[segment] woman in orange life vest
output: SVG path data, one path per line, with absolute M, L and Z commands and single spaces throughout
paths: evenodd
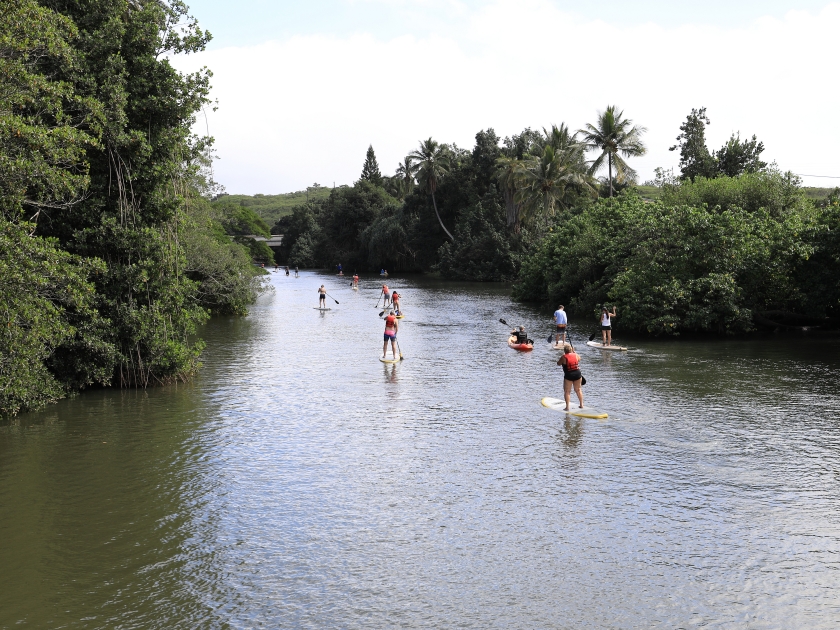
M 400 315 L 400 303 L 399 305 L 400 296 L 395 289 L 391 294 L 392 305 L 396 315 Z
M 359 279 L 359 278 L 358 274 L 354 273 L 352 285 L 354 287 L 358 287 Z
M 564 353 L 557 362 L 557 365 L 562 366 L 564 374 L 564 397 L 566 405 L 565 410 L 570 411 L 570 394 L 573 387 L 578 398 L 581 409 L 584 408 L 584 399 L 581 386 L 582 375 L 579 368 L 580 360 L 579 354 L 575 353 L 571 345 L 567 343 L 564 346 Z
M 396 350 L 396 335 L 398 331 L 398 321 L 392 309 L 385 319 L 385 325 L 383 349 L 383 354 L 382 358 L 384 359 L 386 355 L 388 342 L 390 340 L 394 360 L 396 360 L 397 351 Z

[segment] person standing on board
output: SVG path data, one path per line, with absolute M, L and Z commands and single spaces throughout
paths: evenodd
M 359 277 L 357 273 L 354 273 L 352 285 L 354 288 L 358 288 L 359 281 Z
M 295 268 L 295 276 L 296 278 L 299 277 L 299 273 L 297 265 Z
M 396 315 L 400 315 L 400 303 L 399 305 L 400 296 L 395 289 L 391 296 L 392 305 Z
M 566 329 L 568 321 L 567 316 L 564 310 L 564 306 L 561 304 L 555 312 L 553 316 L 556 327 L 555 341 L 555 345 L 559 345 L 561 342 L 561 335 L 562 337 L 562 343 L 565 344 L 566 340 Z
M 579 368 L 580 358 L 569 343 L 564 344 L 564 353 L 558 360 L 556 364 L 562 366 L 564 374 L 564 387 L 565 411 L 570 411 L 570 395 L 573 387 L 579 401 L 580 408 L 584 409 L 584 401 L 583 394 L 581 389 L 582 375 Z
M 338 271 L 338 275 L 343 275 L 343 268 L 341 263 L 340 262 L 337 266 Z
M 325 304 L 326 292 L 324 285 L 321 285 L 318 291 L 319 297 L 319 308 L 325 308 Z
M 602 345 L 606 346 L 611 345 L 611 318 L 617 316 L 615 305 L 610 313 L 605 305 L 601 312 L 600 318 L 602 337 Z
M 382 359 L 386 357 L 388 341 L 390 340 L 394 361 L 397 357 L 396 344 L 396 337 L 398 330 L 398 321 L 393 310 L 392 309 L 385 319 L 385 325 L 383 349 Z
M 382 288 L 382 292 L 384 296 L 384 301 L 383 305 L 384 307 L 388 307 L 390 302 L 390 293 L 387 285 L 383 284 Z

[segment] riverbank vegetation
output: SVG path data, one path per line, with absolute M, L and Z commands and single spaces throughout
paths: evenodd
M 95 0 L 83 4 L 8 0 L 0 17 L 0 222 L 0 413 L 9 414 L 35 407 L 90 386 L 139 387 L 189 378 L 197 368 L 202 344 L 191 336 L 211 312 L 242 313 L 261 288 L 247 250 L 232 240 L 225 228 L 235 221 L 208 200 L 216 192 L 207 175 L 210 139 L 194 137 L 191 130 L 196 112 L 208 103 L 209 71 L 185 75 L 174 70 L 165 57 L 202 50 L 211 36 L 199 28 L 180 1 L 147 3 Z
M 672 149 L 680 152 L 680 173 L 658 169 L 655 180 L 638 187 L 629 159 L 644 153 L 643 127 L 634 124 L 616 107 L 608 107 L 578 133 L 562 125 L 500 139 L 491 128 L 478 133 L 472 151 L 426 139 L 405 157 L 393 176 L 382 175 L 372 147 L 367 151 L 360 179 L 352 186 L 331 190 L 329 196 L 299 205 L 271 229 L 285 237 L 278 259 L 297 266 L 329 268 L 341 263 L 349 270 L 438 271 L 444 278 L 486 281 L 513 280 L 513 298 L 545 304 L 565 303 L 571 312 L 588 317 L 605 303 L 617 304 L 622 314 L 617 321 L 623 329 L 655 335 L 689 332 L 742 333 L 762 328 L 807 325 L 836 326 L 840 321 L 840 237 L 838 233 L 838 193 L 802 188 L 798 178 L 760 159 L 765 147 L 755 136 L 745 141 L 736 133 L 715 152 L 706 146 L 705 130 L 710 121 L 704 108 L 691 110 Z

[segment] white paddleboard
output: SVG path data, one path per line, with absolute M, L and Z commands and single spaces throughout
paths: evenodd
M 402 359 L 403 358 L 399 357 L 395 359 L 391 359 L 380 357 L 379 360 L 384 363 L 395 364 L 395 363 L 399 363 Z
M 569 411 L 564 410 L 566 405 L 565 400 L 551 397 L 545 397 L 541 399 L 541 403 L 544 407 L 572 415 L 580 417 L 598 419 L 605 419 L 609 415 L 587 407 L 581 409 L 576 406 L 576 397 L 573 393 Z
M 586 341 L 588 346 L 604 350 L 617 351 L 626 351 L 629 349 L 623 346 L 615 345 L 604 345 L 600 342 L 592 341 Z
M 312 307 L 316 310 L 323 311 L 329 311 L 332 309 L 330 308 L 326 308 L 316 307 Z

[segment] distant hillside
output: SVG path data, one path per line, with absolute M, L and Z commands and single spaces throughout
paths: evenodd
M 215 200 L 214 203 L 230 203 L 247 207 L 251 209 L 256 213 L 270 226 L 283 216 L 289 215 L 294 207 L 305 203 L 309 200 L 317 200 L 327 198 L 333 188 L 320 186 L 311 187 L 307 190 L 275 195 L 265 195 L 261 194 L 251 195 L 224 195 Z

